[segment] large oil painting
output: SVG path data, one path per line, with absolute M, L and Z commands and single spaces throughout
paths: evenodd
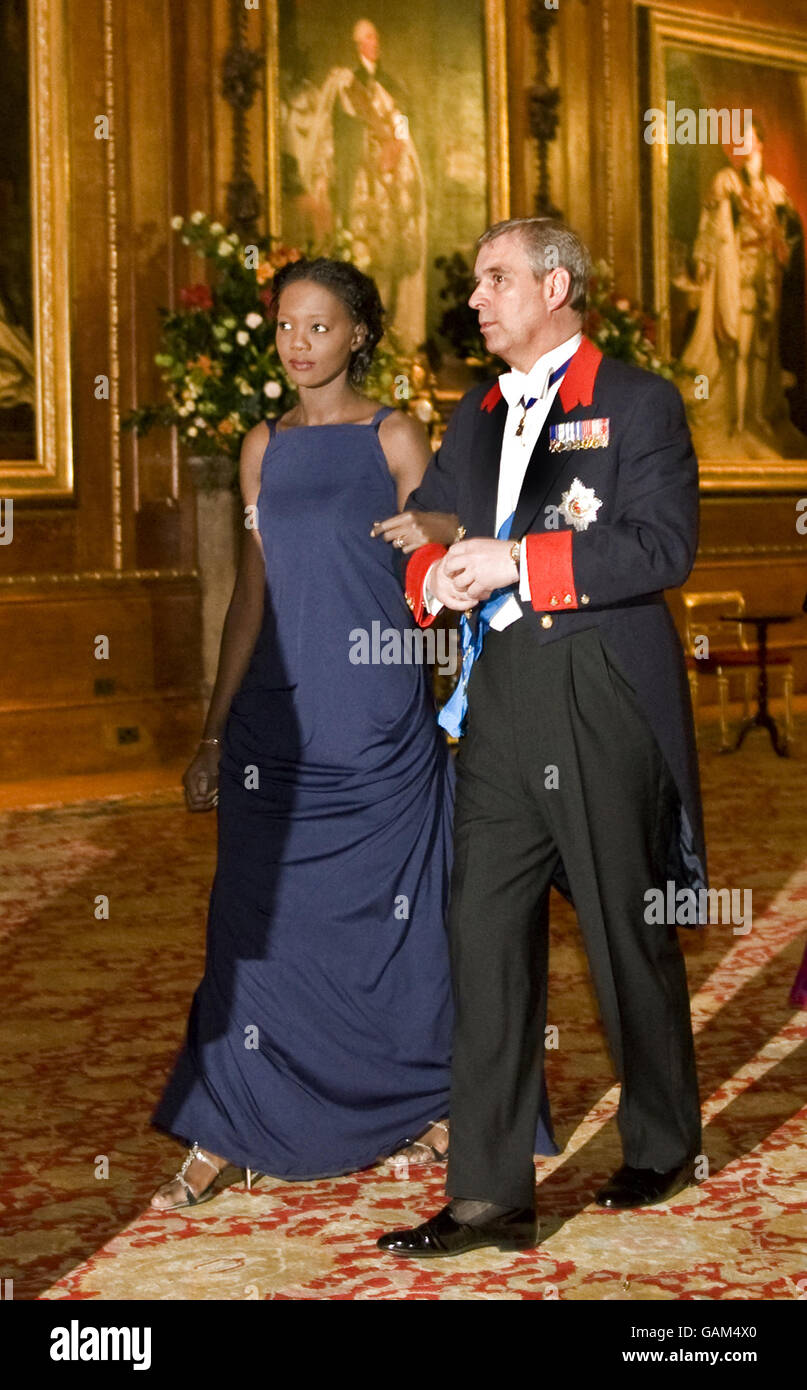
M 647 41 L 649 79 L 642 111 L 650 215 L 648 255 L 664 347 L 684 369 L 679 382 L 687 403 L 696 447 L 701 461 L 720 461 L 732 476 L 765 477 L 785 485 L 807 458 L 807 298 L 805 294 L 805 228 L 807 224 L 807 45 L 750 27 L 650 12 Z M 657 111 L 663 139 L 648 140 L 647 111 Z
M 0 496 L 38 504 L 41 500 L 71 497 L 74 487 L 72 437 L 70 328 L 71 322 L 69 211 L 70 207 L 69 102 L 63 0 L 0 0 L 0 123 L 3 135 L 0 163 Z
M 35 395 L 36 385 L 33 334 L 33 301 L 29 111 L 28 12 L 27 0 L 0 0 L 0 43 L 2 47 L 3 80 L 0 84 L 0 124 L 3 130 L 3 152 L 0 161 L 0 459 L 34 459 L 36 454 L 35 421 Z
M 356 262 L 376 278 L 393 329 L 406 351 L 421 345 L 439 318 L 441 277 L 434 260 L 459 250 L 470 257 L 475 240 L 490 220 L 508 215 L 508 193 L 503 0 L 409 0 L 404 7 L 392 0 L 333 4 L 325 0 L 274 0 L 275 33 L 269 47 L 269 200 L 272 231 L 290 243 L 320 247 L 345 245 Z

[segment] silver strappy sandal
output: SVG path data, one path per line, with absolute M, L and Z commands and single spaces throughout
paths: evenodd
M 192 1207 L 211 1200 L 216 1195 L 215 1177 L 203 1191 L 196 1195 L 184 1175 L 193 1161 L 198 1160 L 213 1168 L 215 1176 L 219 1176 L 230 1164 L 225 1164 L 222 1168 L 218 1168 L 199 1147 L 198 1141 L 194 1141 L 187 1153 L 181 1167 L 171 1181 L 178 1181 L 185 1190 L 186 1195 L 185 1200 L 172 1203 L 166 1206 L 150 1207 L 154 1211 L 165 1212 Z M 247 1189 L 251 1191 L 253 1181 L 263 1175 L 247 1167 L 244 1172 Z

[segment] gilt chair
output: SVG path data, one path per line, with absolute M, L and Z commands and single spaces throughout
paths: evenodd
M 720 751 L 729 751 L 734 747 L 729 738 L 728 710 L 731 674 L 743 676 L 744 718 L 748 718 L 751 697 L 758 674 L 757 648 L 749 644 L 746 625 L 740 621 L 746 613 L 745 598 L 740 590 L 717 592 L 683 592 L 686 620 L 685 646 L 687 667 L 695 721 L 697 729 L 701 676 L 716 675 L 720 720 Z M 793 737 L 793 692 L 794 674 L 791 653 L 785 649 L 767 648 L 767 667 L 770 677 L 781 671 L 785 713 L 785 741 L 790 742 Z

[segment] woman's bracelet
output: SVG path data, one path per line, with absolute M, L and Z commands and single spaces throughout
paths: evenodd
M 200 745 L 213 745 L 220 746 L 220 739 L 216 738 L 203 738 L 199 740 Z

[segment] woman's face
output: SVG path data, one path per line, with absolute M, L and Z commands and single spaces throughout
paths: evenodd
M 347 371 L 351 355 L 363 342 L 366 332 L 364 326 L 355 323 L 341 300 L 325 287 L 311 280 L 299 280 L 282 289 L 279 299 L 276 334 L 276 343 L 281 362 L 294 386 L 316 387 L 325 385 Z

